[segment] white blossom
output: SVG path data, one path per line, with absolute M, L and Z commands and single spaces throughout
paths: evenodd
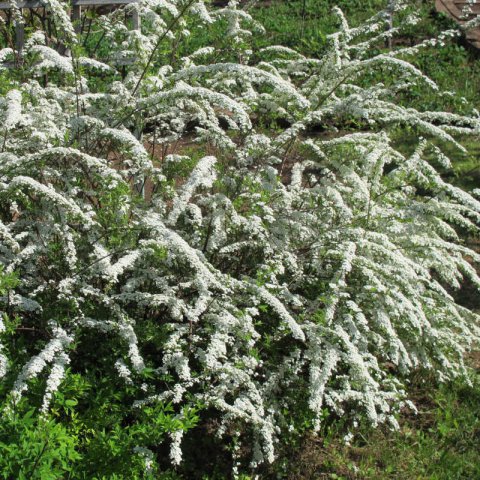
M 218 416 L 218 437 L 235 432 L 236 452 L 252 451 L 251 468 L 275 460 L 277 444 L 291 427 L 299 395 L 304 397 L 316 432 L 326 410 L 393 426 L 408 393 L 401 380 L 421 367 L 444 380 L 465 374 L 464 354 L 480 337 L 479 316 L 455 302 L 453 292 L 467 278 L 478 289 L 480 255 L 461 242 L 463 231 L 478 233 L 480 217 L 479 191 L 470 193 L 448 183 L 442 171 L 451 167 L 447 144 L 464 151 L 458 136 L 479 136 L 478 112 L 471 115 L 421 110 L 401 96 L 416 85 L 433 90 L 439 87 L 405 58 L 454 35 L 447 32 L 433 41 L 380 54 L 370 49 L 398 31 L 385 32 L 385 11 L 355 28 L 337 8 L 340 31 L 328 37 L 329 46 L 320 58 L 308 58 L 288 48 L 273 46 L 253 51 L 250 39 L 261 29 L 236 1 L 218 10 L 198 1 L 172 24 L 187 4 L 173 0 L 143 0 L 128 9 L 142 17 L 141 30 L 130 31 L 123 22 L 124 10 L 118 9 L 94 19 L 94 27 L 104 31 L 109 53 L 77 58 L 59 55 L 40 30 L 26 36 L 24 81 L 13 86 L 0 100 L 4 138 L 0 161 L 0 260 L 3 273 L 19 279 L 0 299 L 0 311 L 11 310 L 22 324 L 45 331 L 14 379 L 13 400 L 28 394 L 29 381 L 41 376 L 47 381 L 41 410 L 46 413 L 71 361 L 90 361 L 71 355 L 75 331 L 87 340 L 116 338 L 102 346 L 102 368 L 113 370 L 125 388 L 137 393 L 132 409 L 167 401 L 177 413 L 197 402 Z M 189 51 L 188 29 L 220 29 L 228 50 L 198 43 Z M 63 3 L 48 1 L 69 47 L 78 41 Z M 189 431 L 175 430 L 167 435 L 172 465 L 179 465 L 185 453 L 181 440 Z M 2 335 L 0 378 L 13 374 L 6 370 L 13 361 L 8 335 Z M 141 456 L 147 473 L 155 474 L 155 450 L 138 444 L 132 453 Z M 398 148 L 394 138 L 404 129 L 419 133 L 414 145 Z M 390 81 L 374 84 L 364 76 L 386 72 Z M 182 41 L 183 59 L 163 52 Z M 362 124 L 362 132 L 349 132 L 352 121 Z M 13 53 L 6 48 L 0 52 L 0 62 Z M 51 71 L 46 85 L 39 76 Z M 110 81 L 96 81 L 101 74 Z

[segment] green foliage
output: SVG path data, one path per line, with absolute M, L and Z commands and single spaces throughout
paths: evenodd
M 347 432 L 344 421 L 325 415 L 319 437 L 316 441 L 304 434 L 311 428 L 305 399 L 297 398 L 299 407 L 291 418 L 291 436 L 284 438 L 281 455 L 271 469 L 262 472 L 260 478 L 314 478 L 345 479 L 362 478 L 375 480 L 416 478 L 433 480 L 472 479 L 480 477 L 480 464 L 478 460 L 478 440 L 480 432 L 480 379 L 478 373 L 472 377 L 472 386 L 462 382 L 438 386 L 421 374 L 415 379 L 413 388 L 419 413 L 404 411 L 401 429 L 395 433 L 385 428 L 373 430 L 361 425 L 350 446 L 345 444 L 342 439 Z M 24 399 L 8 416 L 3 410 L 0 425 L 0 479 L 86 479 L 110 480 L 149 479 L 178 480 L 182 478 L 201 478 L 205 480 L 221 480 L 229 478 L 228 474 L 219 472 L 214 475 L 184 476 L 159 466 L 150 475 L 146 474 L 142 458 L 131 450 L 139 437 L 154 439 L 172 428 L 193 426 L 192 417 L 181 426 L 172 414 L 172 406 L 155 406 L 145 409 L 130 425 L 120 418 L 126 413 L 121 404 L 122 396 L 117 399 L 104 380 L 90 407 L 85 403 L 93 387 L 80 375 L 69 374 L 56 398 L 51 414 L 43 419 Z M 104 417 L 106 426 L 100 429 L 96 427 Z M 239 478 L 248 480 L 253 477 L 243 474 Z M 107 402 L 107 395 L 113 395 L 111 402 Z
M 44 480 L 65 478 L 78 479 L 150 479 L 157 478 L 172 479 L 177 477 L 172 473 L 168 473 L 168 463 L 159 447 L 169 434 L 178 430 L 189 431 L 197 425 L 200 406 L 194 406 L 177 411 L 172 404 L 159 402 L 132 410 L 131 401 L 133 392 L 110 379 L 69 373 L 55 396 L 54 402 L 48 414 L 40 414 L 37 405 L 24 399 L 12 406 L 3 400 L 0 415 L 0 479 L 39 479 Z M 142 451 L 137 449 L 138 445 L 149 446 L 153 452 L 151 466 L 147 469 Z
M 0 265 L 0 295 L 4 295 L 10 290 L 16 287 L 19 283 L 18 274 L 15 272 L 4 273 L 4 269 L 3 265 Z
M 74 471 L 74 465 L 81 457 L 77 450 L 78 438 L 70 433 L 67 426 L 63 425 L 52 418 L 39 416 L 35 409 L 31 407 L 23 400 L 13 408 L 7 407 L 2 408 L 0 420 L 0 478 L 24 480 L 29 479 L 50 480 L 64 478 L 71 475 Z

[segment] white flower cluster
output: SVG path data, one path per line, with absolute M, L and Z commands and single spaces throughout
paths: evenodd
M 321 59 L 310 59 L 282 47 L 263 48 L 251 55 L 246 28 L 256 28 L 250 16 L 233 2 L 225 9 L 211 11 L 203 2 L 144 0 L 135 7 L 142 18 L 141 32 L 132 32 L 119 20 L 123 12 L 115 11 L 97 21 L 111 45 L 111 56 L 94 55 L 74 61 L 33 40 L 27 49 L 35 59 L 24 67 L 29 73 L 53 71 L 47 86 L 33 80 L 18 84 L 0 100 L 5 135 L 0 160 L 0 261 L 7 272 L 16 272 L 20 283 L 0 301 L 0 311 L 15 314 L 32 329 L 52 325 L 39 340 L 40 352 L 29 358 L 15 379 L 7 369 L 7 347 L 0 350 L 0 377 L 12 382 L 14 399 L 27 393 L 28 382 L 50 367 L 42 410 L 46 411 L 61 382 L 77 335 L 101 340 L 116 374 L 139 395 L 135 407 L 166 400 L 179 409 L 194 401 L 218 413 L 220 435 L 240 430 L 236 438 L 251 450 L 251 466 L 272 461 L 284 428 L 291 429 L 298 407 L 305 404 L 317 429 L 325 409 L 392 425 L 405 396 L 402 380 L 417 368 L 428 368 L 444 379 L 464 374 L 463 354 L 479 337 L 478 316 L 455 302 L 452 293 L 466 277 L 478 288 L 480 281 L 473 265 L 480 256 L 462 244 L 460 232 L 479 233 L 480 203 L 474 196 L 446 182 L 435 167 L 450 168 L 446 145 L 462 146 L 454 139 L 457 134 L 479 135 L 480 117 L 406 108 L 402 94 L 414 85 L 433 90 L 437 85 L 401 57 L 412 53 L 410 47 L 372 56 L 369 46 L 385 39 L 385 13 L 353 29 L 339 11 L 342 29 L 330 38 L 332 47 Z M 176 47 L 188 33 L 186 25 L 207 26 L 221 27 L 240 61 L 234 63 L 230 50 L 204 45 L 177 61 L 156 47 L 166 40 Z M 397 146 L 389 131 L 406 127 L 418 133 L 418 143 L 410 152 Z M 183 430 L 170 433 L 172 464 L 181 463 Z M 376 70 L 389 73 L 389 84 L 367 85 L 364 76 Z M 150 470 L 154 464 L 154 448 L 140 444 L 136 450 Z M 122 73 L 117 59 L 133 56 L 138 59 Z M 343 126 L 358 121 L 365 132 L 349 133 Z M 112 82 L 95 82 L 96 75 L 111 76 Z M 141 376 L 146 367 L 153 380 Z M 264 128 L 277 122 L 275 132 Z
M 28 381 L 38 376 L 46 367 L 48 363 L 52 362 L 52 367 L 49 375 L 47 379 L 47 384 L 42 407 L 42 411 L 47 412 L 52 396 L 58 388 L 64 376 L 65 370 L 65 365 L 69 362 L 69 358 L 65 351 L 73 340 L 61 327 L 54 327 L 52 335 L 53 337 L 41 352 L 30 359 L 21 372 L 14 384 L 12 392 L 12 396 L 16 401 L 28 388 Z

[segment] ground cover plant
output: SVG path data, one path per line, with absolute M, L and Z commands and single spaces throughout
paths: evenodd
M 412 374 L 426 370 L 438 380 L 469 379 L 463 356 L 479 338 L 478 315 L 456 301 L 454 293 L 466 278 L 477 289 L 480 282 L 474 267 L 480 256 L 461 239 L 478 234 L 480 207 L 477 190 L 469 193 L 445 181 L 442 175 L 452 167 L 446 152 L 466 150 L 455 137 L 479 138 L 480 116 L 471 108 L 459 113 L 421 109 L 407 94 L 416 89 L 440 91 L 435 83 L 407 60 L 437 41 L 385 51 L 377 49 L 401 28 L 386 29 L 389 16 L 382 11 L 352 29 L 340 9 L 334 9 L 340 29 L 327 37 L 323 55 L 313 59 L 285 46 L 259 46 L 263 27 L 235 2 L 217 10 L 197 1 L 148 0 L 93 19 L 88 31 L 78 35 L 62 3 L 49 3 L 54 34 L 33 21 L 22 56 L 5 44 L 0 58 L 17 66 L 2 70 L 2 150 L 0 154 L 0 305 L 2 310 L 0 364 L 1 379 L 0 472 L 6 478 L 200 478 L 204 474 L 253 475 L 268 471 L 286 444 L 306 433 L 319 433 L 330 418 L 340 418 L 353 435 L 361 425 L 397 427 L 400 409 L 413 408 L 405 385 Z M 399 24 L 407 28 L 418 20 L 402 3 L 394 3 Z M 132 30 L 124 17 L 136 9 L 142 20 L 141 30 Z M 396 139 L 401 130 L 415 139 L 404 149 Z

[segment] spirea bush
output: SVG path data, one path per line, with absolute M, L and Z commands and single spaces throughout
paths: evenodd
M 153 424 L 161 409 L 164 421 L 156 434 L 133 432 L 122 455 L 140 459 L 147 475 L 154 475 L 167 447 L 172 466 L 180 465 L 189 434 L 213 435 L 231 448 L 233 471 L 274 461 L 283 437 L 308 427 L 316 432 L 327 414 L 343 416 L 353 425 L 360 419 L 397 426 L 398 410 L 408 402 L 405 385 L 410 373 L 425 368 L 444 380 L 465 374 L 464 353 L 479 337 L 478 316 L 456 302 L 453 295 L 465 278 L 480 288 L 474 265 L 480 256 L 463 244 L 465 236 L 479 234 L 480 201 L 443 179 L 451 164 L 446 153 L 452 147 L 464 151 L 459 139 L 480 134 L 480 117 L 474 110 L 470 116 L 424 110 L 408 103 L 408 91 L 414 86 L 437 91 L 437 85 L 404 59 L 456 33 L 415 46 L 384 51 L 378 49 L 398 28 L 389 29 L 386 12 L 353 29 L 338 9 L 339 32 L 329 37 L 330 49 L 320 58 L 308 58 L 281 45 L 257 49 L 254 40 L 263 30 L 235 1 L 219 10 L 195 0 L 143 0 L 94 19 L 90 36 L 76 34 L 64 3 L 49 1 L 47 5 L 58 30 L 54 39 L 40 28 L 32 29 L 21 55 L 7 47 L 0 51 L 0 59 L 18 65 L 2 71 L 0 180 L 1 342 L 2 416 L 10 421 L 27 398 L 48 418 L 72 378 L 90 377 L 111 384 L 112 403 L 122 397 L 125 429 L 143 415 Z M 404 26 L 416 20 L 398 3 L 396 15 Z M 414 146 L 397 143 L 398 131 L 417 135 Z M 139 14 L 141 30 L 130 29 L 124 15 Z

